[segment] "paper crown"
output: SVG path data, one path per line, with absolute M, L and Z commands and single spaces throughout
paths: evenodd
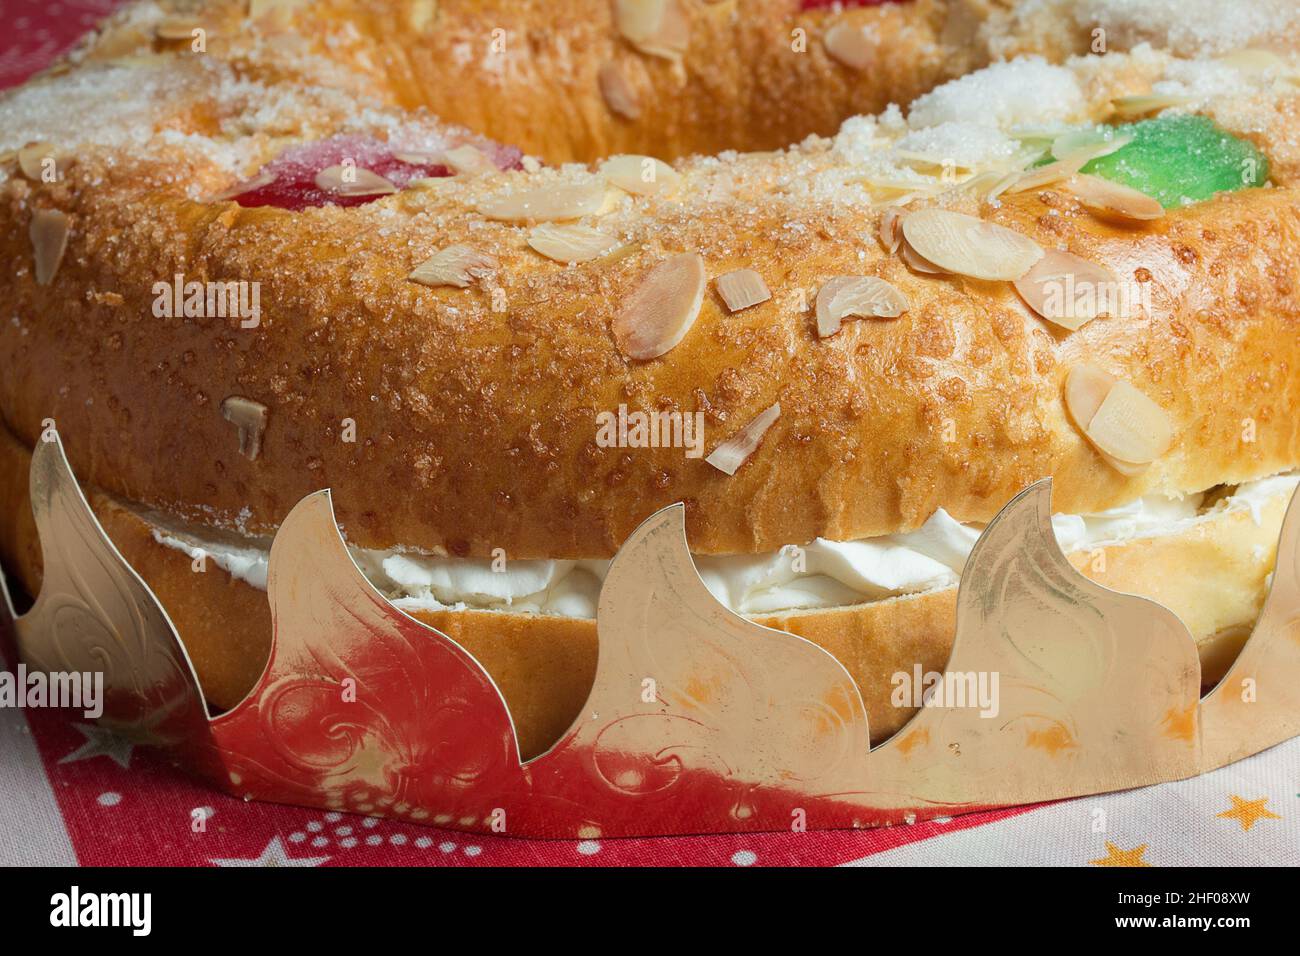
M 1059 550 L 1050 522 L 1050 480 L 1037 482 L 1011 500 L 981 534 L 962 575 L 949 674 L 999 674 L 1000 701 L 994 720 L 974 709 L 923 706 L 902 730 L 873 749 L 859 689 L 833 655 L 804 639 L 752 623 L 716 602 L 698 576 L 687 548 L 683 508 L 676 504 L 649 517 L 620 548 L 601 591 L 597 616 L 599 654 L 594 686 L 573 727 L 546 753 L 522 763 L 508 706 L 487 671 L 453 639 L 395 609 L 357 570 L 336 527 L 328 490 L 305 496 L 285 519 L 272 545 L 268 590 L 274 629 L 270 659 L 258 684 L 234 710 L 211 717 L 184 647 L 160 602 L 112 545 L 88 506 L 56 436 L 33 452 L 30 489 L 44 557 L 45 580 L 31 611 L 15 619 L 6 591 L 4 602 L 22 659 L 33 669 L 105 672 L 105 723 L 137 739 L 169 747 L 218 787 L 241 797 L 379 815 L 459 829 L 558 838 L 872 826 L 1119 789 L 1193 776 L 1300 734 L 1300 506 L 1293 501 L 1283 525 L 1271 589 L 1252 635 L 1222 682 L 1203 699 L 1196 643 L 1176 615 L 1154 601 L 1109 590 L 1078 574 Z

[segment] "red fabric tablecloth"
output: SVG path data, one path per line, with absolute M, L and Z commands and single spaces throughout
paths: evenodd
M 157 751 L 136 748 L 74 718 L 55 712 L 0 709 L 0 865 L 34 864 L 251 866 L 256 865 L 737 865 L 929 864 L 1194 865 L 1300 864 L 1300 739 L 1194 780 L 1061 803 L 977 814 L 897 828 L 857 832 L 819 832 L 636 840 L 538 841 L 472 836 L 372 818 L 245 802 L 206 789 Z M 16 84 L 39 69 L 117 5 L 117 0 L 2 0 L 6 33 L 0 41 L 0 87 Z

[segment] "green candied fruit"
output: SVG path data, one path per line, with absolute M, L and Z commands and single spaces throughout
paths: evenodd
M 1269 170 L 1267 157 L 1251 143 L 1229 133 L 1207 117 L 1196 115 L 1171 115 L 1120 126 L 1115 129 L 1116 135 L 1132 137 L 1132 141 L 1114 153 L 1092 160 L 1083 167 L 1083 171 L 1138 190 L 1157 200 L 1166 208 L 1187 205 L 1209 199 L 1217 193 L 1261 185 L 1267 180 Z

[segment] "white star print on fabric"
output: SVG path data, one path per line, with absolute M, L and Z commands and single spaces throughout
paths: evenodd
M 219 858 L 209 860 L 213 865 L 219 867 L 317 867 L 331 858 L 327 856 L 313 857 L 290 857 L 287 852 L 279 836 L 273 837 L 262 852 L 256 858 Z
M 76 750 L 62 758 L 59 763 L 64 764 L 82 761 L 101 756 L 108 757 L 124 769 L 129 769 L 130 758 L 135 745 L 129 740 L 113 732 L 97 726 L 78 723 L 73 725 L 85 738 L 85 743 Z

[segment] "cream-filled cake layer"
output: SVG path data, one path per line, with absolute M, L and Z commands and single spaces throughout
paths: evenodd
M 796 610 L 840 607 L 955 586 L 983 526 L 958 522 L 940 508 L 921 528 L 908 532 L 846 542 L 817 539 L 807 544 L 754 555 L 695 556 L 695 564 L 706 586 L 719 601 L 738 613 L 751 615 Z M 385 551 L 350 548 L 352 556 L 370 582 L 403 610 L 444 609 L 479 609 L 593 618 L 609 559 L 492 561 L 425 554 L 399 548 Z M 1068 553 L 1135 539 L 1175 533 L 1190 523 L 1234 510 L 1249 510 L 1258 524 L 1260 506 L 1277 495 L 1293 493 L 1300 476 L 1292 473 L 1245 483 L 1204 511 L 1201 493 L 1176 499 L 1152 495 L 1095 515 L 1054 514 L 1051 522 L 1063 551 Z M 205 538 L 188 529 L 162 524 L 151 514 L 156 541 L 196 558 L 202 555 L 236 578 L 264 591 L 269 567 L 269 542 L 263 539 Z

